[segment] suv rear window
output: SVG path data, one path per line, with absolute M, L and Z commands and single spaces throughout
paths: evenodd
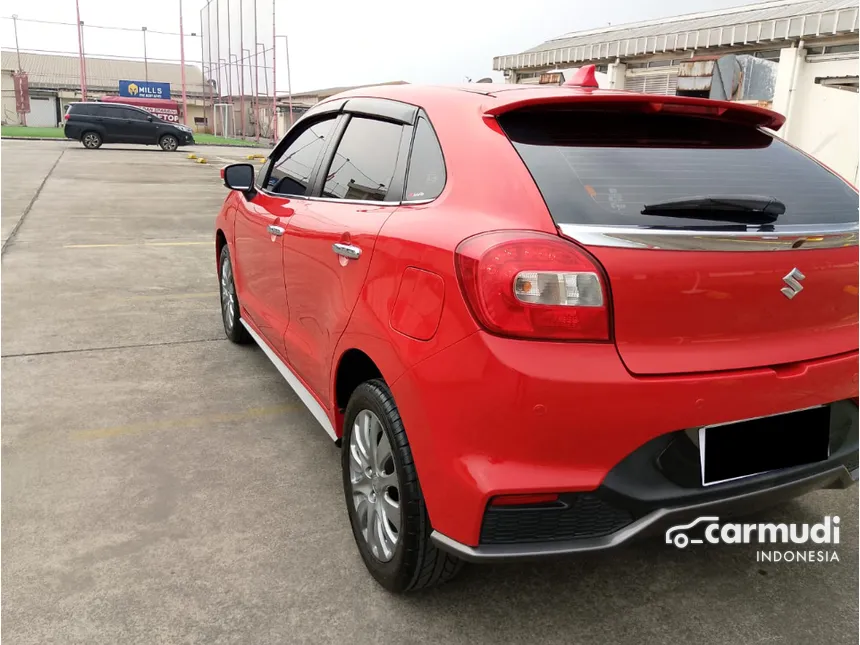
M 773 197 L 785 204 L 785 211 L 776 219 L 776 225 L 839 224 L 857 221 L 857 194 L 839 178 L 788 145 L 759 129 L 726 121 L 667 114 L 644 114 L 631 112 L 546 109 L 514 112 L 499 117 L 500 123 L 533 176 L 556 224 L 620 225 L 679 228 L 727 227 L 727 223 L 685 212 L 683 217 L 641 213 L 645 205 L 703 196 L 732 196 L 755 195 Z

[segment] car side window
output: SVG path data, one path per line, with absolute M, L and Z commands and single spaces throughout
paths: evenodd
M 124 110 L 125 114 L 125 118 L 128 118 L 132 120 L 143 121 L 147 121 L 149 114 L 143 111 L 125 108 Z
M 317 160 L 325 148 L 333 132 L 335 120 L 333 116 L 325 120 L 314 123 L 301 133 L 283 152 L 273 165 L 268 180 L 267 191 L 281 195 L 305 195 Z
M 443 190 L 446 180 L 446 171 L 441 147 L 431 125 L 426 118 L 420 117 L 417 124 L 413 142 L 406 184 L 405 201 L 418 201 L 435 199 Z
M 385 201 L 396 169 L 403 130 L 403 125 L 361 117 L 352 117 L 338 146 L 326 176 L 322 197 L 351 200 L 374 201 Z

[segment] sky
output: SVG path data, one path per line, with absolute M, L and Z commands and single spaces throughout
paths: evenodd
M 289 36 L 290 86 L 296 92 L 322 88 L 402 80 L 414 83 L 460 83 L 489 76 L 500 81 L 502 75 L 492 72 L 492 57 L 519 52 L 569 32 L 747 4 L 744 0 L 537 0 L 524 1 L 444 0 L 416 3 L 405 0 L 329 0 L 325 2 L 284 0 L 212 0 L 208 15 L 215 34 L 215 5 L 220 10 L 221 57 L 227 59 L 226 24 L 231 23 L 231 51 L 238 53 L 240 1 L 242 5 L 244 47 L 250 50 L 249 42 L 253 41 L 253 3 L 257 3 L 257 41 L 268 49 L 267 62 L 271 65 L 272 5 L 275 1 L 277 34 Z M 147 0 L 143 2 L 123 2 L 115 0 L 79 0 L 81 19 L 85 24 L 85 51 L 90 55 L 108 55 L 143 58 L 143 26 L 147 27 L 146 48 L 148 57 L 179 61 L 179 0 Z M 17 13 L 19 45 L 22 50 L 77 54 L 75 0 L 4 0 L 0 25 L 2 48 L 15 48 L 12 15 Z M 201 12 L 206 0 L 183 0 L 184 32 L 201 34 Z M 287 89 L 286 42 L 278 37 L 276 50 L 278 94 Z M 207 52 L 201 53 L 201 37 L 186 35 L 185 44 L 187 62 L 210 58 Z M 67 22 L 68 26 L 26 22 L 27 19 Z M 99 29 L 103 26 L 126 27 L 126 31 Z M 231 20 L 227 20 L 229 2 Z

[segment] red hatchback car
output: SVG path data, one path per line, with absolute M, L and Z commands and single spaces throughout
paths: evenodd
M 846 488 L 858 477 L 858 195 L 853 186 L 774 135 L 784 117 L 756 107 L 701 99 L 598 90 L 587 78 L 575 87 L 476 85 L 460 88 L 390 86 L 350 91 L 316 105 L 285 135 L 256 175 L 249 164 L 228 165 L 221 173 L 230 193 L 216 221 L 216 242 L 224 328 L 231 341 L 257 342 L 328 434 L 342 445 L 343 482 L 349 518 L 360 554 L 373 576 L 390 591 L 406 591 L 446 581 L 464 562 L 564 554 L 610 548 L 697 516 L 744 513 L 820 488 Z

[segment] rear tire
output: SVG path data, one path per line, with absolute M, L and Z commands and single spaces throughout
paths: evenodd
M 97 149 L 101 146 L 103 141 L 101 136 L 98 132 L 92 131 L 87 131 L 82 134 L 81 141 L 84 147 L 88 149 Z
M 232 263 L 227 244 L 223 245 L 219 261 L 219 286 L 222 320 L 227 338 L 235 344 L 249 344 L 252 339 L 247 330 L 241 322 L 240 309 L 233 276 Z
M 175 151 L 178 147 L 179 143 L 177 138 L 172 135 L 163 135 L 159 141 L 159 145 L 163 151 Z
M 432 530 L 405 430 L 391 392 L 382 380 L 370 380 L 358 386 L 352 394 L 345 412 L 345 423 L 342 442 L 342 465 L 345 500 L 354 537 L 361 556 L 371 575 L 385 588 L 396 593 L 412 591 L 441 584 L 455 577 L 464 564 L 461 560 L 437 548 L 429 538 Z M 371 521 L 388 536 L 380 540 L 372 538 Z M 374 505 L 378 509 L 375 513 L 368 510 Z M 397 504 L 396 511 L 392 501 L 395 497 Z

